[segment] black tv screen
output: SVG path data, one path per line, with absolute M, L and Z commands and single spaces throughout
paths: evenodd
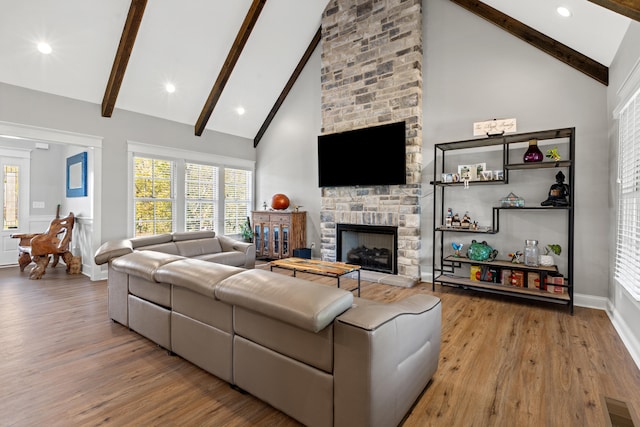
M 319 187 L 391 185 L 406 184 L 406 152 L 405 121 L 395 123 L 318 136 L 318 157 Z

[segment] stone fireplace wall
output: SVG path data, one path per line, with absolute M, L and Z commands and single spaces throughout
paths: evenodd
M 321 87 L 322 133 L 331 133 L 406 120 L 407 168 L 407 185 L 360 187 L 332 187 L 322 189 L 321 226 L 321 255 L 324 260 L 336 260 L 336 223 L 394 226 L 398 226 L 398 274 L 416 280 L 420 279 L 419 255 L 421 246 L 420 213 L 422 154 L 422 15 L 421 0 L 331 0 L 325 9 L 322 20 L 322 54 Z

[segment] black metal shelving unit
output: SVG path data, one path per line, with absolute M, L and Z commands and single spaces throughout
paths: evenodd
M 574 301 L 573 276 L 575 181 L 575 128 L 563 128 L 543 131 L 494 136 L 436 144 L 434 148 L 434 174 L 432 184 L 434 188 L 433 218 L 432 285 L 434 291 L 437 284 L 481 291 L 567 305 L 573 315 Z M 541 213 L 545 211 L 563 211 L 567 218 L 567 272 L 563 273 L 565 293 L 557 294 L 534 288 L 517 287 L 487 282 L 475 281 L 456 275 L 456 270 L 465 264 L 482 265 L 539 272 L 541 284 L 548 273 L 559 274 L 557 267 L 532 267 L 499 260 L 481 262 L 462 257 L 444 256 L 444 234 L 452 233 L 495 234 L 499 232 L 500 216 L 515 210 L 522 212 Z M 509 185 L 509 172 L 551 168 L 559 168 L 566 171 L 566 178 L 571 186 L 570 205 L 561 207 L 543 206 L 511 207 L 493 207 L 492 225 L 479 230 L 445 227 L 442 223 L 445 217 L 445 190 L 454 190 L 464 184 L 460 182 L 444 182 L 438 179 L 445 170 L 446 153 L 456 150 L 496 146 L 500 148 L 505 179 L 490 181 L 474 181 L 472 185 Z M 531 163 L 510 163 L 511 144 L 521 144 L 532 139 L 541 141 L 559 139 L 568 139 L 569 149 L 569 159 Z

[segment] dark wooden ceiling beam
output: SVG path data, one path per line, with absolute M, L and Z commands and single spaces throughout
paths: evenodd
M 111 117 L 113 111 L 115 107 L 116 101 L 125 73 L 132 50 L 134 46 L 137 35 L 142 19 L 147 2 L 147 0 L 132 0 L 111 71 L 103 99 L 102 104 L 102 117 Z
M 306 64 L 318 45 L 321 39 L 321 26 L 314 36 L 312 40 L 296 67 L 280 95 L 274 104 L 267 117 L 256 135 L 254 139 L 254 148 L 257 146 L 281 106 L 303 70 Z
M 475 0 L 451 0 L 451 1 L 494 24 L 515 36 L 585 74 L 593 78 L 604 85 L 608 85 L 608 67 L 553 39 L 517 20 L 497 10 L 482 2 Z
M 201 136 L 212 113 L 226 85 L 248 39 L 256 23 L 266 1 L 267 0 L 254 0 L 237 35 L 225 61 L 217 78 L 207 99 L 195 126 L 195 136 Z
M 640 1 L 636 0 L 588 0 L 591 2 L 598 5 L 608 9 L 617 13 L 628 17 L 637 21 L 640 21 Z

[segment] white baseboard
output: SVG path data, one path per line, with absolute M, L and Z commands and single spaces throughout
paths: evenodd
M 574 305 L 582 307 L 589 308 L 604 310 L 606 311 L 609 304 L 609 299 L 605 297 L 601 297 L 584 294 L 574 294 Z
M 608 308 L 606 311 L 614 327 L 637 366 L 640 370 L 640 342 L 635 337 L 630 326 L 624 320 L 610 301 L 608 301 Z

